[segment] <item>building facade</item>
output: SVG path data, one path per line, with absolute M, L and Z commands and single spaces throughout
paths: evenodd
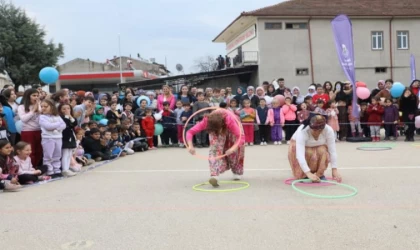
M 352 21 L 355 56 L 356 79 L 367 83 L 370 87 L 374 87 L 378 81 L 391 78 L 407 85 L 411 83 L 410 54 L 420 57 L 420 0 L 401 0 L 397 2 L 393 0 L 360 0 L 356 1 L 342 0 L 292 0 L 250 12 L 244 12 L 213 40 L 214 42 L 225 43 L 227 54 L 232 58 L 238 55 L 242 55 L 243 61 L 256 60 L 258 65 L 258 74 L 257 81 L 253 84 L 259 84 L 263 81 L 271 81 L 280 77 L 285 78 L 287 87 L 298 86 L 305 89 L 311 83 L 322 83 L 326 81 L 339 81 L 347 80 L 338 60 L 334 40 L 331 23 L 332 19 L 339 14 L 347 14 Z

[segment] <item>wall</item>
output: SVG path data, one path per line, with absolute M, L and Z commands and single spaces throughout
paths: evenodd
M 256 71 L 255 73 L 250 74 L 246 75 L 246 74 L 236 76 L 232 76 L 207 80 L 201 82 L 195 87 L 202 88 L 208 87 L 215 88 L 222 88 L 231 87 L 234 93 L 236 91 L 237 87 L 241 86 L 246 88 L 246 87 L 250 85 L 255 85 L 253 84 L 253 80 L 257 75 Z
M 308 34 L 308 29 L 296 30 L 285 30 L 284 24 L 281 30 L 265 30 L 265 22 L 307 22 L 307 20 L 291 20 L 269 19 L 258 19 L 258 26 L 257 26 L 259 41 L 258 46 L 259 44 L 259 82 L 266 81 L 270 82 L 273 80 L 281 77 L 285 79 L 287 86 L 306 86 L 311 82 L 310 75 L 300 76 L 296 76 L 296 68 L 310 68 Z

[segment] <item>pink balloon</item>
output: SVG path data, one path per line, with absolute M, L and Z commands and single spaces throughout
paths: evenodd
M 278 95 L 274 96 L 275 99 L 279 101 L 281 107 L 282 106 L 283 106 L 285 102 L 285 97 L 282 95 Z
M 358 87 L 356 90 L 357 97 L 364 100 L 364 99 L 368 99 L 369 98 L 371 93 L 370 94 L 370 90 L 365 87 Z
M 415 117 L 415 126 L 416 128 L 420 128 L 420 116 L 416 116 L 418 117 Z

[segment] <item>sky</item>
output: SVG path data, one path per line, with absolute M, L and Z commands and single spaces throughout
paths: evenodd
M 201 57 L 209 55 L 216 56 L 225 54 L 225 44 L 215 43 L 211 41 L 243 11 L 249 11 L 276 4 L 283 0 L 142 0 L 138 1 L 118 0 L 11 0 L 15 5 L 24 9 L 26 13 L 46 30 L 48 40 L 63 43 L 65 48 L 65 57 L 60 60 L 60 64 L 78 58 L 89 59 L 93 61 L 102 62 L 119 55 L 118 38 L 120 34 L 122 56 L 128 56 L 137 57 L 137 52 L 145 59 L 155 58 L 157 63 L 165 64 L 165 56 L 169 70 L 176 75 L 175 65 L 179 63 L 183 65 L 185 73 L 195 72 L 194 61 Z

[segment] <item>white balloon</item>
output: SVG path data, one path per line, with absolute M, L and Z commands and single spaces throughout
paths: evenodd
M 266 104 L 269 105 L 271 105 L 273 98 L 274 97 L 266 96 L 263 98 L 266 100 Z
M 159 113 L 155 113 L 157 114 L 154 114 L 154 118 L 158 121 L 161 120 L 162 116 L 163 115 Z

